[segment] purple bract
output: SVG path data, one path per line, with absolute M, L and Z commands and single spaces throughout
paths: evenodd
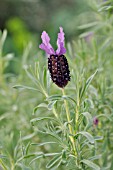
M 57 47 L 56 53 L 54 50 L 51 44 L 50 43 L 50 38 L 46 32 L 47 31 L 43 31 L 41 36 L 42 42 L 39 46 L 39 48 L 40 48 L 46 52 L 47 54 L 52 55 L 62 55 L 66 53 L 66 48 L 64 46 L 64 38 L 65 40 L 63 29 L 64 28 L 60 27 L 60 32 L 58 34 L 57 43 L 58 49 Z

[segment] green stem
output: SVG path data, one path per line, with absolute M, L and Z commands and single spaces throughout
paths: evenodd
M 4 170 L 8 170 L 4 163 L 3 162 L 1 158 L 0 161 L 1 168 L 4 168 Z
M 70 134 L 74 135 L 73 134 L 72 126 L 70 124 L 71 119 L 69 110 L 67 101 L 64 99 L 64 103 L 66 111 L 67 120 L 69 124 L 68 125 Z M 73 147 L 74 153 L 75 154 L 76 153 L 75 142 L 73 136 L 69 136 L 71 142 Z M 63 88 L 62 89 L 62 93 L 65 97 L 65 92 Z
M 53 112 L 56 118 L 58 118 L 58 115 L 54 106 L 53 107 Z
M 78 130 L 78 125 L 79 113 L 79 103 L 77 103 L 76 110 L 76 120 L 75 118 L 76 126 L 76 134 Z
M 79 132 L 78 131 L 78 126 L 79 112 L 80 99 L 79 95 L 80 97 L 79 90 L 79 86 L 80 88 L 79 81 L 79 74 L 77 72 L 77 100 L 75 112 L 75 133 Z
M 47 99 L 48 95 L 44 89 L 41 85 L 40 83 L 40 87 L 43 93 L 46 97 Z M 53 110 L 52 108 L 53 111 L 53 113 L 57 119 L 58 117 L 58 115 L 54 106 L 53 105 Z

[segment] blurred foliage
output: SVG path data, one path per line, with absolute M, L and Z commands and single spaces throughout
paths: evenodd
M 23 21 L 18 18 L 15 18 L 8 20 L 6 24 L 7 29 L 8 29 L 12 36 L 13 41 L 12 44 L 16 46 L 15 47 L 20 53 L 24 50 L 25 46 L 26 45 L 31 41 L 32 37 L 31 33 L 30 33 L 26 27 L 26 26 Z
M 27 0 L 29 1 L 23 0 L 5 0 L 0 2 L 0 12 L 1 10 L 0 17 L 0 22 L 2 30 L 7 24 L 8 20 L 11 20 L 16 17 L 21 19 L 21 20 L 25 22 L 25 23 L 29 29 L 31 31 L 35 33 L 41 33 L 43 29 L 48 31 L 51 35 L 53 43 L 54 41 L 55 43 L 55 38 L 56 37 L 52 36 L 58 32 L 58 27 L 62 25 L 65 29 L 67 39 L 71 39 L 79 33 L 77 26 L 82 21 L 78 19 L 75 19 L 82 14 L 80 13 L 82 13 L 90 9 L 87 4 L 85 0 L 59 0 L 61 1 L 52 0 L 46 1 L 48 0 Z M 85 21 L 85 17 L 80 18 Z M 13 26 L 12 24 L 11 26 L 15 28 L 15 22 Z M 13 30 L 13 28 L 10 29 Z
M 55 167 L 60 170 L 66 169 L 69 170 L 78 169 L 113 170 L 113 145 L 112 147 L 113 139 L 113 79 L 112 73 L 113 71 L 113 37 L 113 4 L 112 0 L 76 1 L 30 1 L 26 3 L 26 1 L 5 1 L 0 2 L 1 13 L 4 13 L 7 20 L 6 24 L 11 36 L 7 38 L 7 31 L 0 32 L 0 166 L 6 170 L 36 170 L 55 169 Z M 39 32 L 45 29 L 52 35 L 52 43 L 56 38 L 55 33 L 62 22 L 66 35 L 74 40 L 70 43 L 66 43 L 67 51 L 66 56 L 69 62 L 71 74 L 71 81 L 65 89 L 66 93 L 65 96 L 57 86 L 51 82 L 47 68 L 47 60 L 41 51 L 37 48 L 40 41 L 37 45 L 34 39 L 35 33 L 32 34 L 30 30 Z M 67 122 L 64 100 L 67 101 L 71 117 L 71 121 Z M 75 156 L 70 140 L 70 135 L 75 139 L 77 151 Z M 10 8 L 11 17 L 10 19 L 4 9 L 11 7 L 12 4 L 12 8 Z M 31 13 L 37 14 L 33 17 L 31 15 L 23 15 L 25 9 Z M 29 23 L 30 27 L 22 21 L 30 16 Z M 69 134 L 68 124 L 72 125 L 73 134 Z M 95 116 L 99 122 L 97 126 L 92 123 Z M 81 7 L 75 15 L 75 8 Z M 59 118 L 55 117 L 57 112 Z M 13 16 L 16 12 L 16 18 Z M 37 25 L 34 26 L 34 20 Z M 31 43 L 27 43 L 30 39 Z M 77 113 L 80 116 L 77 118 Z M 73 4 L 79 4 L 78 6 Z M 75 37 L 77 34 L 79 37 Z

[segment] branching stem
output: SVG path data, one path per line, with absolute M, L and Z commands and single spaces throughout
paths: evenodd
M 64 99 L 64 103 L 66 112 L 67 120 L 69 124 L 68 125 L 70 134 L 73 135 L 73 132 L 72 127 L 70 123 L 71 119 L 69 110 L 68 103 L 66 100 L 67 99 Z M 76 153 L 75 144 L 75 142 L 73 136 L 69 136 L 70 138 L 70 140 L 72 144 L 74 152 L 74 155 Z M 65 96 L 65 92 L 63 88 L 62 87 L 62 92 L 63 96 Z

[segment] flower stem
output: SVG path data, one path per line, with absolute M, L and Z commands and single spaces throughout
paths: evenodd
M 70 134 L 73 135 L 72 125 L 71 127 L 70 123 L 71 119 L 68 105 L 68 103 L 64 98 L 64 103 L 66 111 L 67 120 L 69 124 L 68 125 Z M 74 153 L 75 154 L 76 153 L 75 142 L 73 136 L 69 136 L 71 142 L 73 147 Z M 63 96 L 65 96 L 65 92 L 63 88 L 62 87 L 62 92 Z
M 76 134 L 78 130 L 78 125 L 79 113 L 79 102 L 76 107 L 76 117 L 75 121 L 76 125 Z

